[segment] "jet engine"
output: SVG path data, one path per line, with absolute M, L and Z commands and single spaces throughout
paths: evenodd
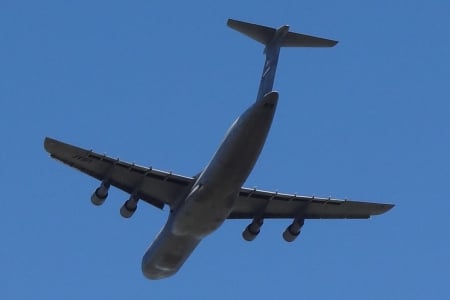
M 243 232 L 242 235 L 245 241 L 253 241 L 259 233 L 261 228 L 263 224 L 263 219 L 254 219 L 251 224 L 249 224 Z
M 122 217 L 126 218 L 130 218 L 134 213 L 137 209 L 137 206 L 138 198 L 134 196 L 130 196 L 130 197 L 122 206 L 120 210 L 120 213 Z
M 304 220 L 302 219 L 300 220 L 294 220 L 292 224 L 287 227 L 283 234 L 283 236 L 284 240 L 288 242 L 292 242 L 300 235 L 302 226 L 304 225 Z
M 99 206 L 103 204 L 108 195 L 108 191 L 110 186 L 110 184 L 106 182 L 102 182 L 102 183 L 94 192 L 91 197 L 91 201 L 94 205 Z

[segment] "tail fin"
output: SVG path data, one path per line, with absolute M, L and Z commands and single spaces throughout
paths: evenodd
M 278 36 L 277 33 L 282 29 L 288 31 L 289 27 L 288 25 L 283 26 L 278 29 L 250 23 L 229 19 L 227 25 L 232 28 L 263 44 L 267 46 L 270 43 Z M 284 47 L 332 47 L 336 45 L 337 41 L 316 37 L 292 32 L 288 32 L 279 40 L 279 46 Z
M 273 87 L 278 60 L 281 47 L 332 47 L 337 44 L 337 41 L 301 34 L 289 32 L 289 26 L 285 25 L 280 27 L 277 29 L 255 24 L 229 19 L 227 25 L 232 28 L 263 44 L 265 46 L 264 53 L 266 57 L 259 88 L 256 100 L 258 101 L 264 98 L 264 95 L 272 91 Z

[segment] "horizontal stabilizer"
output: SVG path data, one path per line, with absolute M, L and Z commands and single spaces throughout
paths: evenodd
M 265 45 L 268 45 L 277 35 L 277 29 L 260 25 L 229 19 L 227 25 L 232 28 Z M 337 44 L 337 41 L 316 37 L 292 32 L 288 32 L 279 42 L 281 47 L 332 47 Z M 279 28 L 288 27 L 284 26 Z
M 276 29 L 260 25 L 249 23 L 244 22 L 231 19 L 228 19 L 227 25 L 231 28 L 242 33 L 255 40 L 265 45 L 267 45 L 273 38 L 275 34 Z
M 297 33 L 289 32 L 284 38 L 281 44 L 282 47 L 331 47 L 335 46 L 338 42 L 336 41 L 322 38 L 306 35 Z

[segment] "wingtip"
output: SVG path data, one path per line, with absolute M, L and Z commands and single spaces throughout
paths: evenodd
M 58 141 L 54 139 L 49 137 L 45 137 L 44 142 L 44 148 L 48 153 L 52 154 L 52 150 L 54 149 L 55 145 L 57 145 L 59 143 Z
M 324 43 L 322 47 L 329 47 L 327 48 L 335 47 L 339 42 L 339 41 L 327 39 L 323 39 L 324 41 Z
M 50 149 L 52 141 L 52 139 L 48 137 L 45 137 L 44 140 L 44 149 L 48 152 L 50 153 Z
M 383 214 L 389 211 L 394 207 L 396 206 L 393 204 L 381 204 L 380 207 L 379 214 Z
M 230 18 L 228 18 L 227 21 L 227 26 L 232 27 L 232 24 L 237 22 L 237 20 Z

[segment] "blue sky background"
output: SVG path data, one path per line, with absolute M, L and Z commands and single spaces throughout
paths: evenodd
M 221 299 L 238 298 L 369 299 L 449 299 L 450 239 L 449 229 L 450 143 L 450 2 L 444 1 L 201 1 L 23 1 L 4 0 L 0 2 L 0 133 L 2 143 L 0 177 L 2 190 L 0 228 L 0 299 Z M 89 199 L 98 182 L 49 158 L 42 145 L 45 135 L 132 162 L 187 175 L 196 174 L 209 160 L 232 121 L 254 100 L 263 63 L 262 46 L 225 26 L 228 17 L 274 26 L 290 24 L 292 30 L 340 40 L 337 47 L 330 49 L 282 49 L 275 89 L 280 91 L 280 103 L 266 147 L 246 186 L 292 193 L 394 203 L 396 207 L 389 213 L 369 220 L 313 220 L 306 222 L 302 235 L 294 244 L 285 243 L 280 236 L 290 220 L 267 221 L 256 241 L 249 243 L 240 238 L 247 221 L 227 221 L 218 231 L 205 239 L 176 276 L 162 281 L 148 281 L 140 272 L 141 257 L 166 220 L 167 214 L 142 202 L 134 217 L 126 221 L 119 216 L 119 208 L 128 195 L 114 189 L 102 208 L 92 206 Z

